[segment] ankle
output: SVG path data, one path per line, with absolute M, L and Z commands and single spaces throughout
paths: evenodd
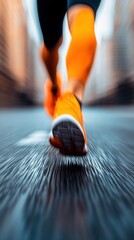
M 81 81 L 77 80 L 73 80 L 75 79 L 71 80 L 70 80 L 67 85 L 67 91 L 69 91 L 73 93 L 80 102 L 84 101 L 83 100 L 84 90 L 84 85 Z
M 50 77 L 51 80 L 54 87 L 57 87 L 59 83 L 60 80 L 61 82 L 61 77 L 59 73 L 60 72 L 56 72 L 53 77 L 53 78 Z
M 58 72 L 57 71 L 54 77 L 55 78 L 50 78 L 50 80 L 52 84 L 52 91 L 54 94 L 60 89 L 61 89 L 62 80 L 61 82 L 61 80 L 62 78 Z

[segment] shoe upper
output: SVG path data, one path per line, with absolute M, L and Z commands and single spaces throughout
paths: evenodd
M 80 125 L 83 131 L 85 139 L 86 141 L 86 135 L 83 123 L 83 118 L 82 111 L 80 105 L 77 100 L 75 96 L 71 92 L 67 92 L 60 97 L 58 99 L 56 103 L 55 108 L 53 120 L 54 120 L 61 116 L 61 115 L 65 115 L 67 114 L 74 118 Z

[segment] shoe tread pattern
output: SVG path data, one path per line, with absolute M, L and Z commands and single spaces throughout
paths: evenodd
M 69 153 L 75 155 L 82 155 L 85 142 L 84 144 L 84 139 L 83 135 L 81 131 L 76 124 L 68 120 L 65 121 L 65 120 L 59 123 L 54 127 L 52 131 L 53 133 L 53 137 L 58 138 L 59 138 L 62 144 L 62 146 L 60 150 L 63 153 L 67 154 Z

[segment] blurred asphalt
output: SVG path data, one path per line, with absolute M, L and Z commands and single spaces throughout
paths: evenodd
M 87 131 L 88 139 L 89 151 L 87 155 L 83 157 L 68 157 L 63 156 L 48 143 L 48 136 L 51 126 L 51 121 L 41 108 L 8 110 L 1 110 L 0 113 L 0 240 L 117 240 L 130 240 L 134 239 L 134 107 L 129 108 L 112 108 L 108 109 L 100 108 L 84 108 L 84 115 L 86 119 L 85 126 Z

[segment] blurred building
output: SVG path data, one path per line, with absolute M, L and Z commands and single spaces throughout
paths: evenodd
M 88 79 L 87 84 L 85 91 L 85 95 L 84 100 L 86 104 L 98 101 L 100 105 L 100 101 L 104 96 L 108 96 L 111 91 L 111 90 L 115 84 L 115 82 L 113 76 L 113 43 L 112 39 L 102 39 L 101 43 L 96 52 L 96 55 L 93 68 L 89 77 L 89 81 Z
M 113 61 L 114 77 L 116 84 L 116 94 L 117 100 L 120 104 L 124 104 L 128 103 L 129 104 L 134 103 L 134 39 L 134 0 L 120 1 L 122 0 L 116 0 L 115 13 L 114 29 L 113 40 Z
M 23 10 L 22 0 L 1 0 L 0 3 L 0 106 L 8 106 L 32 103 L 41 103 L 43 96 L 43 91 L 42 84 L 43 86 L 44 76 L 45 72 L 39 58 L 39 50 L 34 40 L 30 36 L 26 23 L 27 19 L 27 13 Z
M 22 0 L 1 0 L 0 3 L 0 106 L 9 106 L 25 104 L 41 104 L 43 101 L 43 83 L 46 76 L 46 72 L 39 58 L 39 49 L 35 40 L 31 36 L 28 30 L 28 14 L 26 10 L 24 11 Z M 97 50 L 96 56 L 90 79 L 87 83 L 87 86 L 85 94 L 85 103 L 96 104 L 130 104 L 134 102 L 134 40 L 134 0 L 128 0 L 124 1 L 120 0 L 116 0 L 113 22 L 114 29 L 112 37 L 102 39 L 101 43 Z
M 86 90 L 85 97 L 85 102 L 95 104 L 133 104 L 134 102 L 134 43 L 133 38 L 134 40 L 134 0 L 128 0 L 124 1 L 120 0 L 116 0 L 115 8 L 115 12 L 113 20 L 114 29 L 112 37 L 109 39 L 103 39 L 99 47 L 97 52 L 93 70 Z

